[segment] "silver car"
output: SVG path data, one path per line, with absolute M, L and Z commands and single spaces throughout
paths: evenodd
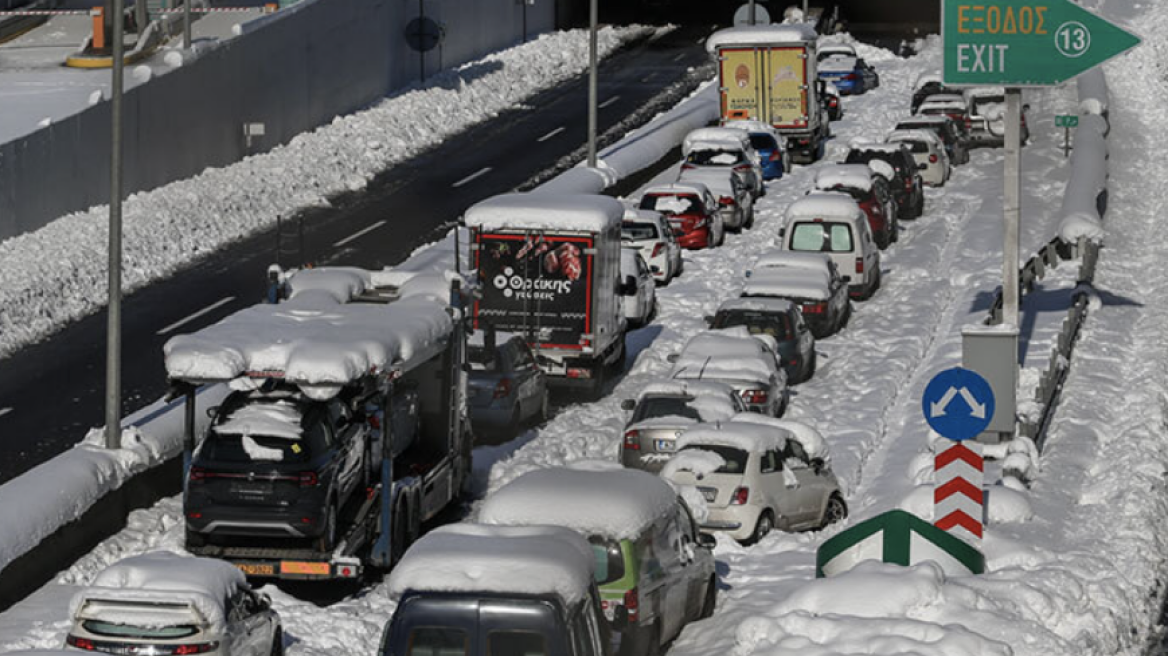
M 670 377 L 676 380 L 694 380 L 720 382 L 731 386 L 740 396 L 749 411 L 776 417 L 785 413 L 789 400 L 788 377 L 777 355 L 777 342 L 767 335 L 751 335 L 747 328 L 740 326 L 722 330 L 710 330 L 694 336 L 686 344 L 681 353 L 670 355 L 669 359 L 674 365 Z
M 65 644 L 74 649 L 115 654 L 148 654 L 154 656 L 282 656 L 284 647 L 281 622 L 268 597 L 254 592 L 239 569 L 229 563 L 214 559 L 186 557 L 170 552 L 153 552 L 125 559 L 100 572 L 91 585 L 76 593 L 71 604 L 72 625 Z
M 622 409 L 632 413 L 626 425 L 620 447 L 619 461 L 626 467 L 655 472 L 674 454 L 676 439 L 685 429 L 697 423 L 724 421 L 747 409 L 741 398 L 729 385 L 713 382 L 669 380 L 650 384 L 640 391 L 636 399 L 627 399 L 622 402 Z
M 752 545 L 776 528 L 788 531 L 821 528 L 846 517 L 847 509 L 837 480 L 831 469 L 825 442 L 812 427 L 797 422 L 767 418 L 750 412 L 723 423 L 694 425 L 678 439 L 679 453 L 665 465 L 661 474 L 679 484 L 696 486 L 707 502 L 708 515 L 702 529 L 723 531 L 740 542 Z

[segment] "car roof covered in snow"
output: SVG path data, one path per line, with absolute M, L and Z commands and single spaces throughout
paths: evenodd
M 749 133 L 764 133 L 779 138 L 779 132 L 771 125 L 762 121 L 747 119 L 739 119 L 737 120 L 730 120 L 725 122 L 723 127 L 729 129 L 740 130 Z
M 658 476 L 640 470 L 620 468 L 604 470 L 557 467 L 532 471 L 522 475 L 490 495 L 480 507 L 479 521 L 489 524 L 508 525 L 556 525 L 571 529 L 585 536 L 598 536 L 613 540 L 635 539 L 656 522 L 675 508 L 677 497 L 675 490 Z
M 748 277 L 757 271 L 769 268 L 793 268 L 827 272 L 830 272 L 831 256 L 825 253 L 807 252 L 780 250 L 772 250 L 758 257 L 747 274 Z
M 683 141 L 683 154 L 687 154 L 695 150 L 746 150 L 750 149 L 749 135 L 744 131 L 727 127 L 708 127 L 695 129 L 687 134 Z
M 492 526 L 480 524 L 458 523 L 439 527 L 429 532 L 412 545 L 390 574 L 388 584 L 390 597 L 399 599 L 408 592 L 489 593 L 558 598 L 565 606 L 571 607 L 588 597 L 594 578 L 594 558 L 591 546 L 576 532 L 557 526 Z
M 578 194 L 538 194 L 513 193 L 498 195 L 475 204 L 467 210 L 464 216 L 465 224 L 469 227 L 485 231 L 502 230 L 560 230 L 586 232 L 603 232 L 618 224 L 624 215 L 624 206 L 618 201 L 607 196 Z
M 841 186 L 868 191 L 872 186 L 872 169 L 866 164 L 837 164 L 822 167 L 818 169 L 815 180 L 815 184 L 818 189 L 830 189 L 837 186 Z
M 717 196 L 730 196 L 734 195 L 733 174 L 729 168 L 719 167 L 700 167 L 681 171 L 679 178 L 679 184 L 702 184 L 713 194 Z
M 177 617 L 183 617 L 175 606 L 192 609 L 213 633 L 226 632 L 227 617 L 226 602 L 239 589 L 249 589 L 245 577 L 237 567 L 222 560 L 182 556 L 169 551 L 159 551 L 126 558 L 102 570 L 89 585 L 76 593 L 70 602 L 70 616 L 76 619 L 97 619 L 122 624 L 140 625 L 144 622 L 162 625 L 172 624 Z
M 953 100 L 927 100 L 921 104 L 918 110 L 918 115 L 929 110 L 938 110 L 945 111 L 954 110 L 965 111 L 966 105 L 964 101 L 958 98 Z
M 830 283 L 826 273 L 803 269 L 768 268 L 757 271 L 749 278 L 745 279 L 742 291 L 742 296 L 755 297 L 781 297 L 818 300 L 827 300 L 830 296 Z
M 818 70 L 822 72 L 835 72 L 850 71 L 854 70 L 857 65 L 857 57 L 840 53 L 833 53 L 818 63 Z
M 813 219 L 817 218 L 854 220 L 863 213 L 858 205 L 851 197 L 844 194 L 826 193 L 811 193 L 800 198 L 789 205 L 786 211 L 787 221 Z
M 719 48 L 738 45 L 782 45 L 794 42 L 814 42 L 819 36 L 811 25 L 803 23 L 787 24 L 758 25 L 727 28 L 715 32 L 707 39 L 706 44 L 707 51 L 712 52 Z
M 965 89 L 962 91 L 962 95 L 967 99 L 975 97 L 998 96 L 1005 96 L 1005 91 L 1004 87 L 974 87 Z
M 890 142 L 899 141 L 923 141 L 937 146 L 941 146 L 940 138 L 932 131 L 921 129 L 895 129 L 886 135 L 886 140 Z
M 854 57 L 856 56 L 856 50 L 851 44 L 843 43 L 820 43 L 818 47 L 818 53 L 822 55 L 832 54 L 836 53 L 847 54 Z
M 718 312 L 727 311 L 752 311 L 782 313 L 788 312 L 795 306 L 790 300 L 768 296 L 760 296 L 756 297 L 743 297 L 728 299 L 719 306 Z
M 706 445 L 731 447 L 754 453 L 783 449 L 789 436 L 786 430 L 767 425 L 737 421 L 733 419 L 727 422 L 697 424 L 685 430 L 677 441 L 677 449 Z
M 776 370 L 772 346 L 768 350 L 767 343 L 750 334 L 744 326 L 731 329 L 705 331 L 690 338 L 679 355 L 671 372 L 671 377 L 723 380 L 748 380 L 758 382 L 768 381 Z
M 245 308 L 212 325 L 190 334 L 173 337 L 164 346 L 165 362 L 169 378 L 196 382 L 227 381 L 243 376 L 276 377 L 297 385 L 311 398 L 330 398 L 343 386 L 368 375 L 394 369 L 408 370 L 443 349 L 453 326 L 445 303 L 428 294 L 413 295 L 390 303 L 346 302 L 366 289 L 367 279 L 352 271 L 321 269 L 313 276 L 297 274 L 290 299 L 278 304 L 261 304 Z
M 682 195 L 684 194 L 695 195 L 702 199 L 710 192 L 709 188 L 702 182 L 698 181 L 680 181 L 663 185 L 656 185 L 649 188 L 644 191 L 643 195 Z
M 732 421 L 738 423 L 750 423 L 769 426 L 788 431 L 789 436 L 801 444 L 810 459 L 819 458 L 830 462 L 830 452 L 826 441 L 816 428 L 805 422 L 787 419 L 769 417 L 758 413 L 744 412 L 734 416 Z
M 712 381 L 693 381 L 666 379 L 652 382 L 642 388 L 637 395 L 638 400 L 650 396 L 683 396 L 723 398 L 733 394 L 733 388 L 727 385 Z
M 639 391 L 637 397 L 638 403 L 649 397 L 682 397 L 693 398 L 686 405 L 696 410 L 702 421 L 717 421 L 726 420 L 739 412 L 739 408 L 732 399 L 736 394 L 733 388 L 728 385 L 714 381 L 686 380 L 667 379 L 650 383 Z M 666 427 L 687 425 L 695 422 L 689 418 L 677 416 L 672 417 L 656 417 L 640 420 L 628 428 Z
M 919 129 L 917 128 L 900 128 L 901 125 L 925 125 L 944 124 L 954 120 L 946 115 L 918 115 L 911 118 L 902 120 L 897 123 L 897 129 Z

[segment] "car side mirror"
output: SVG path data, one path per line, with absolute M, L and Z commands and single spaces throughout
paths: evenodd
M 699 532 L 697 536 L 697 545 L 700 547 L 711 550 L 716 547 L 717 542 L 715 537 L 709 533 Z
M 634 410 L 637 402 L 633 399 L 624 399 L 621 403 L 621 408 L 623 411 L 630 412 Z
M 211 406 L 206 409 L 206 416 L 211 419 L 215 419 L 219 412 L 221 406 Z

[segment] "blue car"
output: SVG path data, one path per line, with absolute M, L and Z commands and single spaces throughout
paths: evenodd
M 468 410 L 472 422 L 482 428 L 516 431 L 528 422 L 542 422 L 548 415 L 548 396 L 546 376 L 539 368 L 530 348 L 522 336 L 477 332 L 468 347 L 468 359 L 470 366 L 468 381 Z
M 775 130 L 768 124 L 763 122 L 750 120 L 727 121 L 724 126 L 745 131 L 748 135 L 752 147 L 759 155 L 761 168 L 764 180 L 772 180 L 782 178 L 787 167 L 787 157 Z
M 864 72 L 857 58 L 841 54 L 831 54 L 820 61 L 818 65 L 818 79 L 834 84 L 841 94 L 846 95 L 863 94 L 866 90 Z

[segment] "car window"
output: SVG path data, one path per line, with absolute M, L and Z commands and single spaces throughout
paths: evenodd
M 613 540 L 598 536 L 590 536 L 588 540 L 592 548 L 595 562 L 595 580 L 599 586 L 619 580 L 625 576 L 624 555 L 619 541 Z
M 497 356 L 497 349 L 489 349 L 484 346 L 470 345 L 467 350 L 467 358 L 473 371 L 498 371 L 500 364 L 499 359 Z
M 694 400 L 692 397 L 668 396 L 664 397 L 646 396 L 638 402 L 631 421 L 634 423 L 653 418 L 668 417 L 681 417 L 698 421 L 702 421 L 699 412 L 688 404 Z
M 745 472 L 746 466 L 750 455 L 744 450 L 728 446 L 714 445 L 690 445 L 681 450 L 697 449 L 712 452 L 717 454 L 723 458 L 724 464 L 716 470 L 716 473 L 731 474 L 741 474 Z
M 776 451 L 768 450 L 759 458 L 760 466 L 760 473 L 773 473 L 781 471 L 781 462 Z
M 752 148 L 756 150 L 773 150 L 778 149 L 778 145 L 774 137 L 770 135 L 762 133 L 753 133 L 749 135 L 749 137 Z
M 686 162 L 701 166 L 728 166 L 736 164 L 742 161 L 745 155 L 741 151 L 719 150 L 703 150 L 692 151 L 686 158 Z
M 801 222 L 794 226 L 791 239 L 791 250 L 800 251 L 825 252 L 850 252 L 853 248 L 853 244 L 851 228 L 848 224 L 830 222 Z
M 748 310 L 722 310 L 715 315 L 711 328 L 720 329 L 743 326 L 753 335 L 766 334 L 781 342 L 790 339 L 790 328 L 789 319 L 785 313 Z
M 899 143 L 906 144 L 910 148 L 913 153 L 928 153 L 929 151 L 928 144 L 923 141 L 902 141 Z
M 545 636 L 541 633 L 533 631 L 515 630 L 492 630 L 487 633 L 487 656 L 545 656 L 548 652 Z
M 809 458 L 803 446 L 797 441 L 792 439 L 788 439 L 783 451 L 783 458 L 786 464 L 794 468 L 805 467 L 809 467 Z
M 638 222 L 624 222 L 622 225 L 622 238 L 628 240 L 638 241 L 658 238 L 659 234 L 656 225 L 652 223 Z
M 684 538 L 688 538 L 691 543 L 696 539 L 697 529 L 691 514 L 685 504 L 679 499 L 677 505 L 677 521 L 681 532 Z
M 641 277 L 647 277 L 651 274 L 647 266 L 642 257 L 637 257 L 635 261 L 636 261 L 636 266 L 638 273 Z

